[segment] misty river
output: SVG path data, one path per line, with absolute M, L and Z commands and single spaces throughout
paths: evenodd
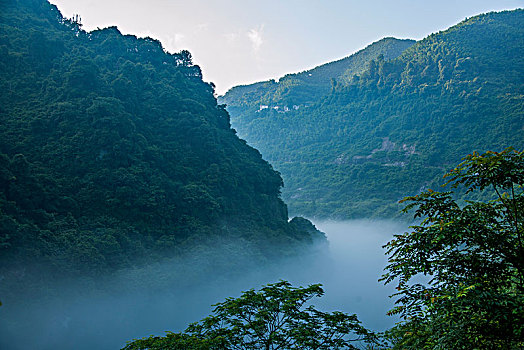
M 329 242 L 328 253 L 316 254 L 314 258 L 297 258 L 264 270 L 258 269 L 251 274 L 233 280 L 226 278 L 215 278 L 210 282 L 205 273 L 212 273 L 203 269 L 200 280 L 186 287 L 172 281 L 167 281 L 168 287 L 159 289 L 145 287 L 140 289 L 126 287 L 126 276 L 122 277 L 117 291 L 111 295 L 98 295 L 85 294 L 77 290 L 71 290 L 58 300 L 47 300 L 37 304 L 32 310 L 16 310 L 16 306 L 4 305 L 2 317 L 12 317 L 9 323 L 0 320 L 0 349 L 119 349 L 129 340 L 154 334 L 163 335 L 165 331 L 182 331 L 189 323 L 197 321 L 211 313 L 211 305 L 222 301 L 227 297 L 237 297 L 243 291 L 283 279 L 289 281 L 295 286 L 321 283 L 326 291 L 324 296 L 311 302 L 321 311 L 341 311 L 351 314 L 355 313 L 367 328 L 380 332 L 392 326 L 397 319 L 385 315 L 394 303 L 388 296 L 394 293 L 394 287 L 378 282 L 387 261 L 382 245 L 391 239 L 394 233 L 402 233 L 408 225 L 392 221 L 355 220 L 342 222 L 328 221 L 318 221 L 314 224 L 327 235 Z

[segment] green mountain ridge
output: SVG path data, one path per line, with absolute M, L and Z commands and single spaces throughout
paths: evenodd
M 369 60 L 378 58 L 381 54 L 386 61 L 398 57 L 404 50 L 412 45 L 415 41 L 407 39 L 384 38 L 349 56 L 336 61 L 330 62 L 305 71 L 293 74 L 288 74 L 276 81 L 272 80 L 246 85 L 236 86 L 229 90 L 225 95 L 218 98 L 219 102 L 227 105 L 229 110 L 248 108 L 252 110 L 259 110 L 264 107 L 273 108 L 277 107 L 281 112 L 311 105 L 317 100 L 330 92 L 335 82 L 346 82 L 354 75 L 366 70 Z
M 191 55 L 186 51 L 170 54 L 154 39 L 123 35 L 114 27 L 85 32 L 77 21 L 63 18 L 56 7 L 43 0 L 3 0 L 0 22 L 0 274 L 3 278 L 0 297 L 15 296 L 34 282 L 38 289 L 53 288 L 54 279 L 101 275 L 128 268 L 134 268 L 206 246 L 212 246 L 216 240 L 237 242 L 238 248 L 234 254 L 249 254 L 252 261 L 271 261 L 297 252 L 317 239 L 325 239 L 308 220 L 297 218 L 288 222 L 287 207 L 280 198 L 281 178 L 257 151 L 238 138 L 230 126 L 229 115 L 216 101 L 212 85 L 203 82 L 200 68 L 192 64 Z
M 223 101 L 228 102 L 233 126 L 248 143 L 261 151 L 262 155 L 282 174 L 285 184 L 283 195 L 292 213 L 320 218 L 390 217 L 398 215 L 400 207 L 396 202 L 407 195 L 416 194 L 426 188 L 435 187 L 442 175 L 465 155 L 474 151 L 501 150 L 508 146 L 524 149 L 524 10 L 518 10 L 484 14 L 470 18 L 444 31 L 433 34 L 406 49 L 399 57 L 387 61 L 382 55 L 368 61 L 365 70 L 335 84 L 329 93 L 316 99 L 308 108 L 291 109 L 284 114 L 272 108 L 256 110 L 259 100 L 235 99 L 233 94 L 224 96 Z

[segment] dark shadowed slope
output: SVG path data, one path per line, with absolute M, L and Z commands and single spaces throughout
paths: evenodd
M 5 304 L 22 291 L 43 290 L 43 286 L 54 288 L 53 281 L 76 276 L 93 277 L 183 254 L 216 241 L 232 239 L 239 248 L 226 254 L 246 254 L 254 261 L 264 261 L 298 252 L 297 245 L 311 243 L 313 236 L 322 238 L 310 223 L 302 219 L 288 220 L 287 209 L 280 197 L 281 178 L 257 151 L 238 138 L 230 126 L 228 113 L 216 102 L 212 85 L 203 82 L 200 68 L 192 64 L 190 52 L 167 53 L 157 40 L 123 35 L 114 27 L 86 33 L 75 19 L 64 19 L 54 5 L 42 0 L 8 0 L 1 3 L 0 20 L 0 272 L 2 280 L 0 297 Z

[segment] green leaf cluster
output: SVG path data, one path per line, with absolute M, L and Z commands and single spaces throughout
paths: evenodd
M 508 149 L 501 152 L 474 153 L 466 157 L 463 163 L 447 174 L 454 187 L 463 186 L 469 192 L 479 188 L 495 192 L 496 199 L 488 201 L 468 201 L 462 207 L 452 197 L 450 192 L 441 193 L 428 190 L 416 196 L 404 199 L 409 203 L 405 210 L 413 209 L 415 217 L 423 218 L 421 224 L 412 226 L 410 231 L 396 236 L 386 246 L 389 257 L 387 272 L 383 277 L 385 283 L 398 282 L 396 297 L 398 306 L 389 313 L 401 315 L 402 321 L 387 333 L 395 349 L 521 349 L 524 342 L 524 153 Z M 425 276 L 426 282 L 421 283 L 421 276 Z
M 339 312 L 326 313 L 306 305 L 312 298 L 321 296 L 325 293 L 319 284 L 311 285 L 307 287 L 293 287 L 287 280 L 263 286 L 259 291 L 251 290 L 243 292 L 239 298 L 229 298 L 225 301 L 215 305 L 212 315 L 196 323 L 190 325 L 184 333 L 169 333 L 163 337 L 154 336 L 129 342 L 122 350 L 168 349 L 183 349 L 187 343 L 187 349 L 236 349 L 241 350 L 258 349 L 275 350 L 279 349 L 314 350 L 357 349 L 352 343 L 366 343 L 373 344 L 376 340 L 376 336 L 361 325 L 356 315 L 349 315 Z

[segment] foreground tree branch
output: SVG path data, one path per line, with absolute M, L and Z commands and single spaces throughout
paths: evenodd
M 510 148 L 502 152 L 475 153 L 467 156 L 462 163 L 446 175 L 453 188 L 464 187 L 467 194 L 474 194 L 487 199 L 457 203 L 451 191 L 442 193 L 429 190 L 416 196 L 404 198 L 403 202 L 409 202 L 404 211 L 414 210 L 414 217 L 423 219 L 420 225 L 412 226 L 410 231 L 397 236 L 385 246 L 389 258 L 389 264 L 382 279 L 386 283 L 398 282 L 397 305 L 389 314 L 400 314 L 404 321 L 387 333 L 394 349 L 521 349 L 524 345 L 524 259 L 523 224 L 522 220 L 524 208 L 524 152 L 518 152 Z M 414 283 L 422 279 L 427 283 Z

